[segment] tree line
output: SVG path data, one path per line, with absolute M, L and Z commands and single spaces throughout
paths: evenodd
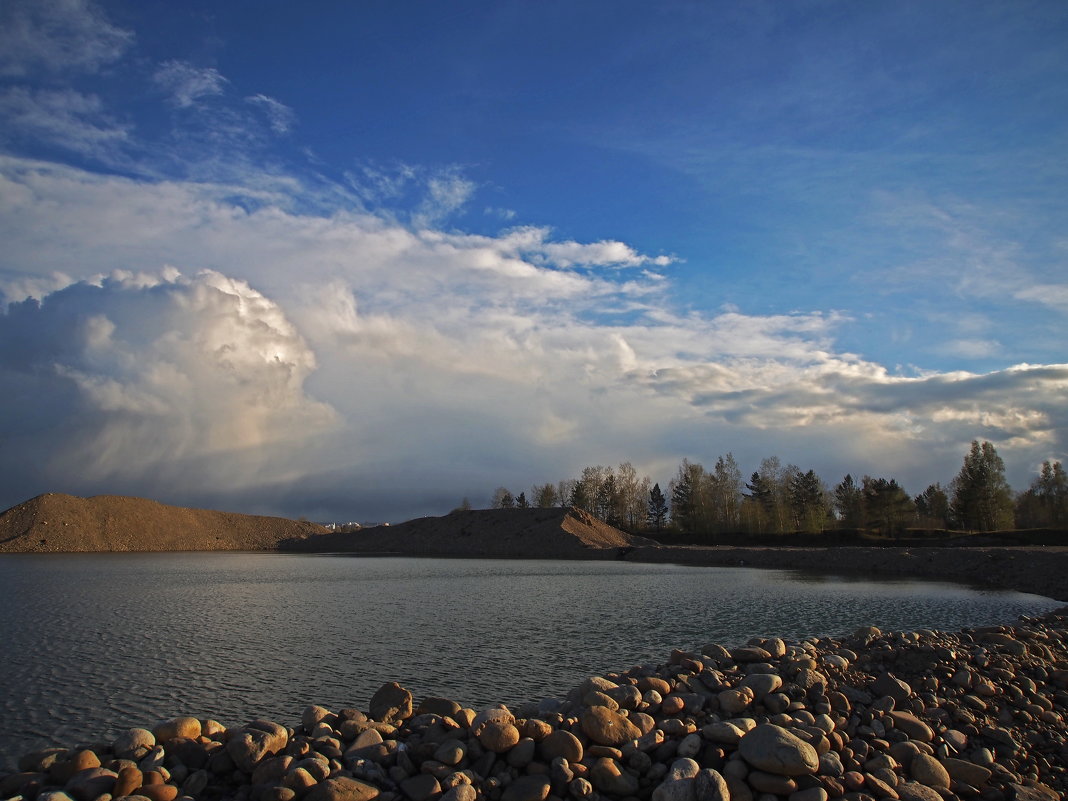
M 765 458 L 746 480 L 732 454 L 721 455 L 711 469 L 684 459 L 664 491 L 647 476 L 639 477 L 630 461 L 615 467 L 585 466 L 578 478 L 537 485 L 516 495 L 500 486 L 490 499 L 492 508 L 570 506 L 582 509 L 608 523 L 632 531 L 672 531 L 683 535 L 820 533 L 830 530 L 861 530 L 895 536 L 910 528 L 933 530 L 990 531 L 1020 528 L 1068 528 L 1068 476 L 1059 461 L 1045 461 L 1027 490 L 1015 494 L 1005 478 L 1005 465 L 992 443 L 973 441 L 958 474 L 946 486 L 935 482 L 913 497 L 893 478 L 847 475 L 831 488 L 814 471 L 783 463 L 776 457 Z

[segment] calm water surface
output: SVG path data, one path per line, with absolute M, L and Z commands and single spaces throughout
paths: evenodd
M 741 643 L 753 635 L 800 636 L 843 633 L 871 623 L 885 629 L 956 628 L 1002 622 L 1062 605 L 1042 597 L 915 581 L 874 581 L 769 570 L 598 562 L 447 560 L 304 555 L 191 553 L 162 554 L 13 555 L 0 558 L 0 767 L 33 748 L 110 739 L 118 730 L 181 714 L 215 718 L 230 726 L 261 716 L 292 725 L 306 704 L 365 708 L 372 694 L 384 681 L 397 680 L 417 695 L 442 695 L 477 708 L 501 701 L 516 703 L 563 695 L 583 677 L 665 659 L 672 648 Z

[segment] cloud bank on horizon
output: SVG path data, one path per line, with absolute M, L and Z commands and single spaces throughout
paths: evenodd
M 265 8 L 254 33 L 243 23 L 240 5 L 13 0 L 0 9 L 0 507 L 44 491 L 143 495 L 171 502 L 328 519 L 394 519 L 447 511 L 465 495 L 482 504 L 498 484 L 517 491 L 577 474 L 583 465 L 629 462 L 664 485 L 683 457 L 709 464 L 730 451 L 747 473 L 773 453 L 835 482 L 845 473 L 893 476 L 912 493 L 954 476 L 972 438 L 995 442 L 1017 490 L 1025 488 L 1042 460 L 1068 458 L 1068 374 L 1064 333 L 1068 307 L 1068 187 L 1064 146 L 1068 125 L 1068 7 L 1047 1 L 1002 10 L 970 4 L 747 4 L 733 8 L 641 3 L 515 6 L 417 4 L 423 15 L 360 5 L 303 9 Z

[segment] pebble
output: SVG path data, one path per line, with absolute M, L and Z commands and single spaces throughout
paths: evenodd
M 739 742 L 739 751 L 747 763 L 762 771 L 783 776 L 791 776 L 815 773 L 819 767 L 818 755 L 813 747 L 782 727 L 772 724 L 761 724 L 746 734 Z
M 637 801 L 844 801 L 1049 800 L 1068 796 L 1068 632 L 1065 612 L 1006 626 L 956 632 L 882 632 L 870 626 L 847 637 L 786 641 L 759 637 L 730 650 L 718 645 L 672 652 L 663 663 L 587 679 L 566 697 L 513 709 L 500 705 L 476 712 L 446 698 L 428 697 L 415 706 L 411 692 L 393 681 L 380 687 L 366 711 L 307 706 L 292 729 L 264 719 L 229 729 L 214 720 L 177 716 L 145 729 L 129 729 L 100 746 L 38 750 L 17 759 L 18 773 L 0 773 L 0 799 L 48 801 L 224 801 Z

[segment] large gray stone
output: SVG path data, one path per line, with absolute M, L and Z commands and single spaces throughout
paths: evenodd
M 930 787 L 939 788 L 948 790 L 950 785 L 950 776 L 945 767 L 933 757 L 925 753 L 918 753 L 912 760 L 909 767 L 909 775 L 915 781 Z
M 718 771 L 711 769 L 702 769 L 694 779 L 694 791 L 695 801 L 731 801 L 730 791 L 726 780 Z

